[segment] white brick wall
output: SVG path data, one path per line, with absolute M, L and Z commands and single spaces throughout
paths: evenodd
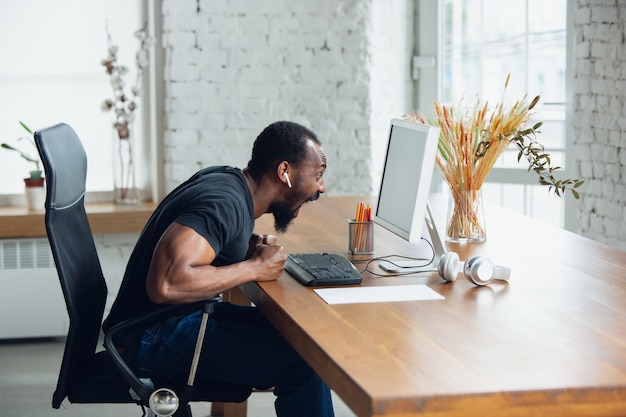
M 372 192 L 378 184 L 388 120 L 411 110 L 413 95 L 409 59 L 413 46 L 413 0 L 267 0 L 260 2 L 244 0 L 163 0 L 163 44 L 166 49 L 166 111 L 164 148 L 166 189 L 171 189 L 200 167 L 216 164 L 246 165 L 255 136 L 269 123 L 283 119 L 299 122 L 318 132 L 329 158 L 327 182 L 329 196 Z M 577 175 L 586 179 L 579 205 L 580 233 L 625 251 L 626 188 L 624 174 L 626 162 L 626 103 L 623 93 L 626 89 L 625 4 L 620 0 L 575 0 L 574 89 L 573 128 Z
M 573 117 L 574 150 L 579 174 L 586 182 L 581 191 L 579 206 L 580 223 L 579 233 L 622 250 L 626 250 L 626 166 L 626 47 L 624 40 L 626 33 L 626 4 L 620 0 L 576 0 L 576 9 L 574 18 L 575 34 L 574 48 Z
M 409 58 L 413 40 L 412 0 L 363 0 L 357 1 L 317 0 L 267 0 L 261 1 L 163 0 L 163 45 L 166 51 L 166 100 L 165 167 L 166 189 L 172 189 L 200 167 L 215 164 L 228 164 L 244 167 L 248 160 L 253 141 L 264 127 L 277 120 L 291 120 L 304 124 L 319 135 L 329 159 L 326 181 L 329 195 L 369 193 L 378 180 L 369 168 L 380 166 L 389 118 L 400 116 L 411 108 L 412 84 L 409 78 Z

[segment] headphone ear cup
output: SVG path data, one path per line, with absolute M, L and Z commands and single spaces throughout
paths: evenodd
M 466 261 L 463 268 L 463 272 L 467 279 L 476 285 L 481 286 L 488 285 L 494 279 L 494 264 L 490 259 L 479 256 L 473 256 Z
M 438 268 L 438 273 L 444 280 L 448 282 L 455 281 L 457 277 L 459 270 L 459 257 L 457 253 L 453 252 L 446 252 L 442 257 L 439 263 Z

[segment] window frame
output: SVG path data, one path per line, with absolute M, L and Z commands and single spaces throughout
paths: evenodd
M 416 75 L 415 88 L 415 107 L 421 109 L 430 109 L 434 100 L 440 99 L 442 91 L 443 69 L 441 64 L 443 55 L 443 15 L 442 0 L 430 1 L 424 1 L 416 0 L 416 54 L 420 59 L 413 64 L 433 61 L 434 65 L 417 66 L 413 68 Z M 560 173 L 564 176 L 572 176 L 575 168 L 575 161 L 571 123 L 572 105 L 572 70 L 573 20 L 574 0 L 566 0 L 567 9 L 566 24 L 565 107 L 565 145 L 565 167 Z M 487 179 L 487 183 L 508 184 L 519 184 L 533 186 L 537 185 L 537 180 L 535 176 L 527 172 L 527 167 L 521 164 L 520 168 L 508 168 L 494 167 Z M 563 202 L 563 228 L 574 232 L 577 228 L 577 213 L 575 199 L 568 193 L 562 196 Z M 438 173 L 434 178 L 439 179 L 437 183 L 433 184 L 433 190 L 440 191 L 444 188 L 444 179 Z
M 155 40 L 150 48 L 149 58 L 150 62 L 142 78 L 142 93 L 140 97 L 141 117 L 137 119 L 135 123 L 141 123 L 142 135 L 137 137 L 139 148 L 143 150 L 139 155 L 140 185 L 142 192 L 141 196 L 143 201 L 157 201 L 163 194 L 163 171 L 159 163 L 162 159 L 164 96 L 164 79 L 163 75 L 164 53 L 160 40 L 162 31 L 161 2 L 152 0 L 140 0 L 142 18 L 147 22 L 147 30 L 150 37 Z M 25 193 L 0 193 L 0 207 L 25 206 Z M 113 189 L 104 191 L 87 190 L 85 199 L 87 203 L 100 203 L 113 201 Z M 29 126 L 35 130 L 41 126 Z M 138 28 L 128 28 L 133 31 Z

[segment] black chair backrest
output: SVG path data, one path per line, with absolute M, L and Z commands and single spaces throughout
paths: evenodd
M 44 167 L 46 181 L 45 224 L 50 245 L 67 307 L 70 323 L 60 372 L 52 403 L 54 408 L 58 408 L 67 395 L 70 387 L 77 374 L 94 355 L 98 341 L 107 293 L 107 288 L 84 206 L 87 157 L 80 140 L 72 128 L 66 124 L 60 124 L 35 132 L 34 138 Z

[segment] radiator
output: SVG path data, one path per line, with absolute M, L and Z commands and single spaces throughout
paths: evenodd
M 13 338 L 24 338 L 62 336 L 66 335 L 69 321 L 60 285 L 49 245 L 47 239 L 1 239 L 0 244 L 0 338 L 4 339 Z

